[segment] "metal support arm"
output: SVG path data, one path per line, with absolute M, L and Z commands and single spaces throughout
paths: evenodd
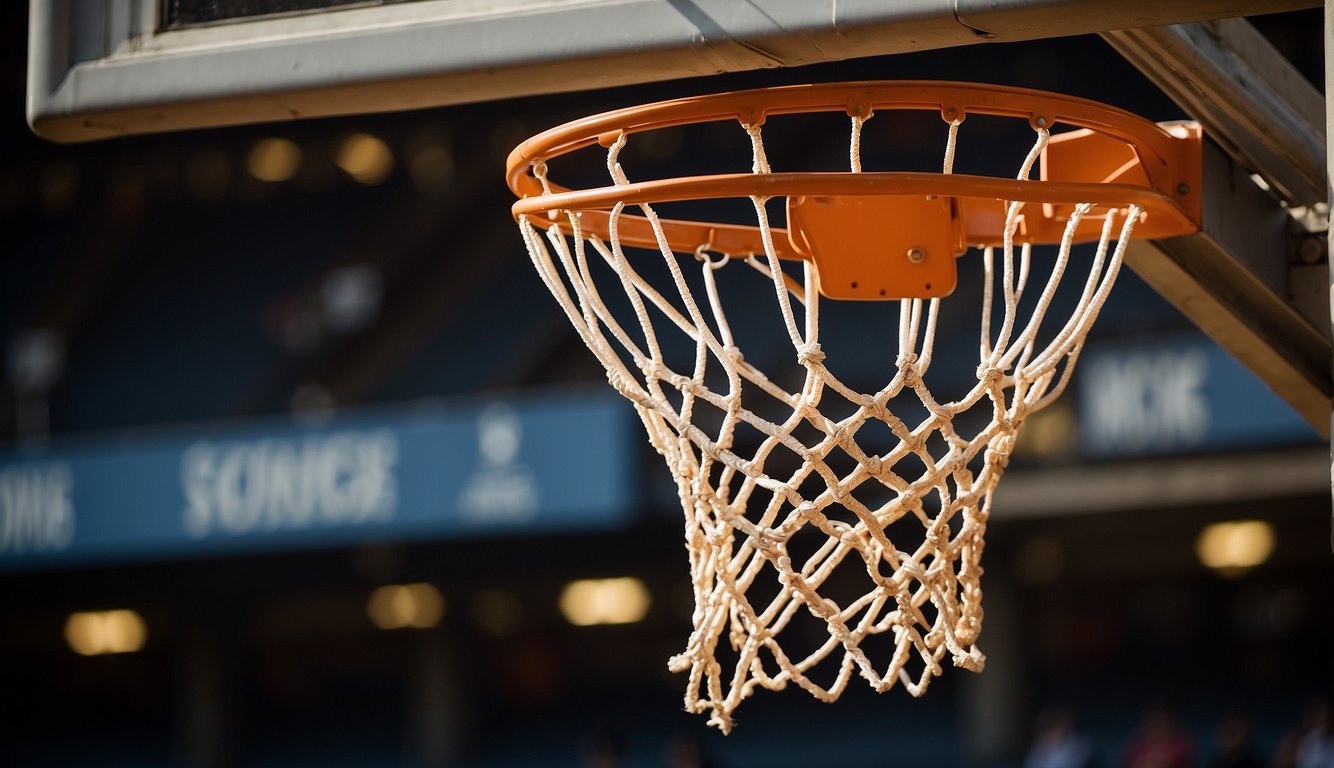
M 1328 326 L 1302 314 L 1292 300 L 1291 273 L 1284 250 L 1291 222 L 1286 210 L 1270 195 L 1250 180 L 1248 172 L 1206 141 L 1204 161 L 1205 206 L 1201 231 L 1193 235 L 1154 241 L 1134 241 L 1127 250 L 1126 262 L 1147 282 L 1229 352 L 1259 376 L 1326 438 L 1330 433 L 1330 403 L 1334 388 L 1330 370 L 1331 346 Z
M 1325 99 L 1245 18 L 1105 32 L 1103 38 L 1205 126 L 1206 135 L 1233 159 L 1206 148 L 1203 231 L 1188 237 L 1135 244 L 1127 254 L 1128 263 L 1179 309 L 1265 381 L 1326 437 L 1330 435 L 1331 359 L 1327 285 L 1323 279 L 1308 286 L 1310 267 L 1294 267 L 1289 261 L 1289 232 L 1294 225 L 1282 204 L 1309 206 L 1327 200 Z M 1250 180 L 1255 173 L 1271 188 L 1267 193 Z
M 1106 32 L 1102 37 L 1204 126 L 1206 133 L 1234 157 L 1264 178 L 1285 201 L 1298 205 L 1307 205 L 1326 200 L 1324 98 L 1245 18 Z

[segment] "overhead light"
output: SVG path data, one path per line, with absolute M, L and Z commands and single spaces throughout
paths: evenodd
M 120 609 L 107 611 L 71 613 L 66 622 L 64 634 L 69 647 L 78 654 L 88 656 L 136 652 L 142 649 L 147 637 L 146 626 L 141 616 L 133 610 Z
M 20 394 L 43 394 L 52 388 L 60 379 L 66 367 L 67 341 L 63 332 L 58 329 L 49 327 L 26 330 L 16 333 L 10 339 L 10 352 L 5 364 L 10 381 Z
M 376 185 L 385 180 L 393 167 L 394 159 L 389 147 L 377 137 L 364 133 L 356 133 L 343 138 L 336 151 L 335 161 L 339 167 L 359 182 L 369 185 Z
M 266 138 L 256 143 L 252 148 L 247 159 L 247 170 L 257 179 L 268 182 L 280 182 L 288 180 L 294 175 L 301 160 L 301 151 L 291 140 L 280 138 Z
M 650 594 L 641 580 L 631 577 L 595 580 L 579 580 L 568 583 L 563 590 L 559 602 L 560 611 L 570 623 L 579 626 L 622 624 L 638 622 L 645 616 L 651 602 Z
M 1196 552 L 1201 564 L 1225 575 L 1238 575 L 1266 561 L 1273 552 L 1276 537 L 1272 526 L 1267 522 L 1255 520 L 1244 520 L 1215 523 L 1207 526 L 1201 531 L 1196 543 Z
M 373 592 L 367 604 L 368 615 L 376 627 L 385 630 L 412 628 L 429 628 L 438 624 L 444 614 L 445 606 L 443 596 L 433 585 L 425 583 L 382 586 Z
M 384 289 L 382 276 L 378 268 L 371 264 L 355 264 L 334 269 L 326 276 L 321 287 L 321 302 L 325 324 L 333 333 L 348 333 L 361 330 L 371 325 L 379 313 Z

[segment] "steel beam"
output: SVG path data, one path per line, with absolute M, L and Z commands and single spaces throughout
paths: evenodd
M 1101 36 L 1205 127 L 1206 133 L 1237 159 L 1264 178 L 1285 201 L 1298 205 L 1310 205 L 1327 199 L 1325 105 L 1322 95 L 1244 18 L 1213 21 L 1107 32 Z

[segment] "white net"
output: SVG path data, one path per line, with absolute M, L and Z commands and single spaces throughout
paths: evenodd
M 683 510 L 695 604 L 690 641 L 668 666 L 689 675 L 685 706 L 728 733 L 737 706 L 759 688 L 779 690 L 793 683 L 824 702 L 838 699 L 856 672 L 879 692 L 901 683 L 913 696 L 922 695 L 948 655 L 955 666 L 980 671 L 986 659 L 976 645 L 982 623 L 980 563 L 993 490 L 1009 460 L 1018 428 L 1028 415 L 1052 402 L 1066 387 L 1083 342 L 1117 275 L 1139 209 L 1095 211 L 1088 203 L 1075 206 L 1055 255 L 1040 261 L 1031 246 L 1017 242 L 1025 205 L 1005 203 L 1003 242 L 965 256 L 980 260 L 983 279 L 976 382 L 959 398 L 941 402 L 925 384 L 946 299 L 898 301 L 896 364 L 879 390 L 860 392 L 829 371 L 821 347 L 818 278 L 809 262 L 800 277 L 783 272 L 763 197 L 750 200 L 767 252 L 741 257 L 673 252 L 653 206 L 637 206 L 657 234 L 658 251 L 626 252 L 617 235 L 625 204 L 612 208 L 608 237 L 583 231 L 580 212 L 566 210 L 544 234 L 525 216 L 518 221 L 535 266 L 616 389 L 635 404 L 652 444 L 665 458 L 675 478 Z M 717 273 L 752 267 L 765 279 L 799 367 L 797 376 L 767 375 L 743 358 L 727 316 Z M 1101 237 L 1090 256 L 1071 257 L 1077 224 L 1092 216 L 1102 217 Z M 1070 275 L 1081 292 L 1072 312 L 1049 318 L 1058 287 Z M 770 171 L 759 126 L 743 126 L 751 138 L 753 172 Z M 617 158 L 628 140 L 623 134 L 608 150 L 607 166 L 615 185 L 630 183 Z M 1036 127 L 1036 139 L 1017 176 L 1027 180 L 1049 134 Z M 670 358 L 662 334 L 688 338 L 694 356 Z M 861 171 L 861 118 L 853 118 L 850 148 L 852 171 Z M 943 171 L 951 173 L 959 122 L 949 124 Z M 894 343 L 892 328 L 863 328 L 868 344 Z M 644 275 L 650 261 L 661 261 L 667 276 L 656 284 Z M 684 265 L 698 261 L 699 276 L 688 280 Z M 750 315 L 766 309 L 747 302 L 739 310 Z

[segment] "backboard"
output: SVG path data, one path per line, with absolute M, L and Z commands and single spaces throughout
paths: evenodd
M 713 0 L 298 0 L 113 0 L 103 3 L 31 2 L 28 120 L 38 134 L 57 141 L 79 141 L 145 132 L 426 107 L 765 68 L 790 67 L 876 55 L 1147 27 L 1312 7 L 1312 0 L 1179 0 L 1122 7 L 1089 0 L 915 0 L 895 3 L 782 0 L 746 4 Z

